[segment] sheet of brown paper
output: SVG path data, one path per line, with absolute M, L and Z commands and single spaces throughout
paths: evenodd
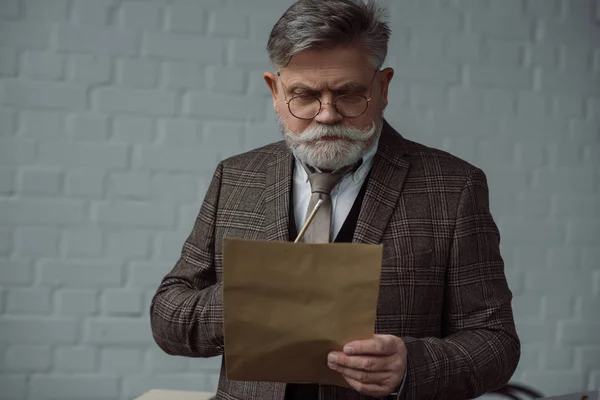
M 350 243 L 313 244 L 225 239 L 223 255 L 225 365 L 228 380 L 281 382 L 288 383 L 320 383 L 349 387 L 341 375 L 327 367 L 327 354 L 333 350 L 340 350 L 350 341 L 371 338 L 374 334 L 374 328 L 379 287 L 382 256 L 382 246 Z

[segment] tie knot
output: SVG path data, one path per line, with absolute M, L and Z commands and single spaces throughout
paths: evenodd
M 330 195 L 333 189 L 346 174 L 356 169 L 357 165 L 351 165 L 336 170 L 330 173 L 318 172 L 311 172 L 308 167 L 304 166 L 308 174 L 308 178 L 311 185 L 311 189 L 312 193 L 320 193 Z

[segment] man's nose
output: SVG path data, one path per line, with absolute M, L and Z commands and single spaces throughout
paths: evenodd
M 319 114 L 315 117 L 315 121 L 319 123 L 329 125 L 336 124 L 343 120 L 343 116 L 339 114 L 337 110 L 333 101 L 321 102 L 321 110 Z

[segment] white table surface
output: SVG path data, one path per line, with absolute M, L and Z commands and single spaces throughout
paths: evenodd
M 166 390 L 154 389 L 147 392 L 141 396 L 136 398 L 136 400 L 207 400 L 212 399 L 215 395 L 214 393 L 206 392 L 177 391 L 171 390 Z

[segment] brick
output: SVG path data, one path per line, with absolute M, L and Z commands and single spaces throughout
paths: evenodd
M 562 7 L 560 0 L 530 0 L 525 3 L 528 12 L 533 15 L 540 17 L 556 17 L 560 16 Z
M 589 169 L 570 168 L 568 169 L 564 168 L 561 170 L 542 170 L 534 172 L 533 181 L 533 189 L 545 193 L 562 193 L 567 192 L 583 194 L 589 194 L 593 193 L 595 184 L 594 184 L 596 177 L 593 171 L 589 171 Z
M 533 34 L 533 23 L 529 18 L 524 15 L 505 15 L 500 19 L 496 12 L 488 11 L 473 11 L 470 20 L 470 27 L 472 31 L 481 34 L 492 37 L 514 39 L 522 39 L 526 40 L 532 38 Z
M 205 86 L 205 68 L 200 64 L 192 62 L 167 62 L 165 68 L 165 83 L 168 88 L 177 89 L 185 89 L 189 90 L 194 89 L 203 89 Z
M 150 184 L 151 178 L 149 173 L 139 172 L 131 172 L 127 173 L 116 173 L 111 175 L 108 179 L 107 195 L 111 198 L 138 199 L 142 200 L 148 198 L 150 191 Z
M 96 357 L 96 351 L 94 348 L 74 347 L 60 347 L 56 350 L 56 354 L 54 364 L 54 371 L 61 373 L 94 373 L 97 355 Z
M 586 295 L 579 297 L 579 301 L 577 307 L 577 311 L 576 315 L 581 316 L 585 320 L 593 320 L 597 317 L 597 313 L 600 306 L 600 299 L 596 298 L 593 298 L 588 295 Z M 600 358 L 598 361 L 600 362 Z
M 559 291 L 564 294 L 576 294 L 582 292 L 589 292 L 591 289 L 590 272 L 577 272 L 561 270 L 535 269 L 531 268 L 525 272 L 525 289 L 531 292 L 550 292 Z
M 121 169 L 126 168 L 128 164 L 128 149 L 126 146 L 107 144 L 93 143 L 57 142 L 50 142 L 40 143 L 38 149 L 38 160 L 41 165 L 71 168 L 83 167 L 84 168 L 109 168 Z
M 247 87 L 245 70 L 228 67 L 208 67 L 207 76 L 208 83 L 207 85 L 208 89 L 212 90 L 218 93 L 235 94 L 244 94 Z
M 202 124 L 198 120 L 178 118 L 174 119 L 161 119 L 158 124 L 159 138 L 160 143 L 180 145 L 195 145 L 199 146 L 203 144 L 204 137 Z
M 527 143 L 516 143 L 515 152 L 515 163 L 525 169 L 528 170 L 542 167 L 548 163 L 547 159 L 547 155 L 545 149 L 539 146 L 539 144 Z
M 178 224 L 177 226 L 179 231 L 191 232 L 192 228 L 197 216 L 198 216 L 202 201 L 203 200 L 198 199 L 194 204 L 186 204 L 179 207 Z M 204 194 L 208 188 L 208 180 L 204 180 L 204 185 L 201 180 L 201 184 L 200 193 Z
M 208 122 L 206 126 L 204 138 L 204 143 L 211 148 L 222 149 L 229 149 L 239 153 L 243 150 L 243 146 L 245 134 L 245 129 L 243 125 L 238 123 L 222 122 Z
M 0 25 L 0 46 L 22 47 L 30 49 L 47 49 L 49 44 L 50 31 L 47 25 L 34 22 L 29 22 L 3 21 Z
M 156 86 L 159 78 L 159 65 L 156 61 L 145 59 L 124 58 L 117 60 L 117 82 L 122 86 L 134 88 L 152 88 Z
M 28 262 L 5 259 L 0 259 L 0 284 L 5 285 L 24 285 L 30 283 L 33 279 L 33 272 L 32 267 Z
M 560 371 L 524 371 L 522 379 L 526 382 L 528 386 L 538 388 L 543 386 L 545 393 L 571 393 L 579 391 L 585 387 L 586 378 L 586 374 L 582 372 Z
M 495 138 L 487 138 L 479 141 L 477 148 L 477 154 L 480 163 L 490 163 L 491 165 L 512 163 L 514 155 L 514 144 L 510 141 L 494 139 Z
M 79 52 L 106 55 L 126 55 L 133 56 L 138 53 L 139 39 L 137 35 L 129 31 L 86 27 L 82 28 L 64 25 L 58 27 L 56 39 L 57 47 L 58 51 Z
M 111 78 L 111 65 L 109 56 L 84 54 L 73 54 L 69 56 L 67 67 L 67 76 L 69 81 L 82 83 L 95 84 L 108 83 Z
M 578 120 L 576 119 L 571 121 L 570 122 L 570 133 L 569 138 L 573 141 L 584 144 L 587 143 L 597 143 L 598 137 L 597 126 L 594 122 Z
M 105 290 L 101 299 L 101 307 L 104 315 L 109 316 L 141 316 L 142 312 L 142 293 L 138 290 L 133 291 L 129 290 L 116 290 Z
M 552 210 L 552 203 L 550 198 L 546 195 L 533 192 L 520 192 L 515 195 L 514 209 L 512 210 L 520 215 L 525 215 L 533 217 L 543 217 L 549 215 Z
M 190 233 L 182 232 L 175 233 L 162 233 L 158 235 L 157 244 L 156 246 L 159 259 L 161 260 L 175 262 L 180 255 L 185 241 Z
M 16 229 L 15 252 L 20 255 L 31 256 L 57 256 L 60 251 L 60 232 L 57 228 L 35 227 L 27 227 L 23 226 Z
M 491 116 L 506 115 L 514 115 L 516 106 L 516 98 L 512 92 L 505 90 L 494 89 L 485 91 L 483 107 L 484 112 Z
M 169 203 L 187 203 L 197 201 L 199 190 L 198 179 L 194 176 L 158 174 L 152 178 L 151 187 L 151 198 Z
M 94 315 L 97 309 L 97 296 L 96 291 L 85 289 L 70 289 L 60 288 L 56 294 L 56 308 L 60 315 L 67 316 L 85 316 Z
M 199 92 L 190 92 L 185 95 L 184 100 L 185 115 L 208 117 L 219 119 L 244 120 L 249 119 L 255 120 L 262 119 L 265 112 L 265 102 L 257 101 L 253 99 L 230 95 Z
M 13 236 L 12 229 L 7 227 L 0 227 L 0 259 L 9 255 L 12 250 L 13 246 Z
M 239 37 L 247 37 L 249 29 L 248 17 L 249 16 L 228 10 L 216 10 L 210 14 L 208 21 L 208 31 L 209 35 L 214 36 Z
M 574 166 L 582 164 L 583 156 L 584 156 L 583 147 L 577 144 L 567 146 L 563 143 L 549 143 L 545 146 L 548 157 L 549 166 L 561 168 L 562 167 L 572 168 Z
M 112 257 L 121 258 L 131 258 L 144 259 L 149 257 L 151 250 L 150 246 L 151 240 L 151 236 L 148 232 L 140 231 L 126 231 L 120 230 L 117 232 L 112 232 L 107 235 L 107 254 Z
M 226 40 L 220 39 L 207 39 L 199 40 L 196 35 L 186 34 L 145 32 L 143 38 L 143 49 L 142 54 L 148 56 L 154 56 L 174 59 L 178 59 L 208 63 L 212 65 L 222 65 L 225 60 L 225 56 Z
M 569 45 L 569 47 L 562 47 L 562 58 L 561 63 L 564 70 L 570 73 L 589 73 L 593 68 L 593 53 L 590 48 L 585 46 Z
M 586 346 L 592 345 L 597 346 L 600 342 L 600 335 L 597 334 L 600 332 L 600 323 L 593 322 L 558 321 L 558 332 L 561 344 L 565 345 Z
M 554 294 L 542 297 L 542 313 L 545 321 L 566 318 L 568 318 L 574 315 L 575 305 L 573 298 L 573 296 L 564 294 Z
M 17 70 L 18 58 L 16 49 L 11 47 L 0 47 L 0 75 L 13 76 L 17 74 Z
M 12 170 L 6 169 L 0 169 L 0 194 L 7 195 L 11 195 L 15 190 L 15 174 Z
M 145 289 L 156 290 L 161 281 L 164 277 L 173 267 L 173 263 L 169 263 L 141 262 L 129 262 L 129 275 L 128 287 L 139 289 Z
M 75 140 L 90 141 L 105 141 L 108 139 L 109 123 L 109 119 L 107 115 L 91 113 L 84 113 L 82 114 L 74 114 L 67 118 L 66 126 L 69 133 Z
M 582 222 L 576 221 L 569 221 L 567 225 L 567 243 L 572 244 L 576 244 L 593 245 L 598 243 L 598 238 L 600 238 L 600 218 L 599 220 Z
M 25 18 L 29 20 L 41 20 L 55 22 L 65 22 L 68 18 L 68 0 L 25 0 L 24 2 Z
M 98 0 L 94 1 L 84 0 L 74 0 L 72 8 L 72 22 L 76 25 L 84 27 L 104 27 L 108 25 L 109 21 L 109 17 L 115 4 L 115 0 Z
M 542 69 L 540 72 L 540 87 L 541 91 L 553 94 L 567 94 L 583 96 L 600 96 L 600 80 L 597 76 L 585 74 L 578 74 L 562 72 L 558 72 L 547 69 Z
M 591 145 L 586 145 L 583 150 L 583 158 L 584 162 L 588 165 L 597 165 L 600 161 L 600 143 L 598 144 Z
M 481 58 L 481 36 L 473 33 L 462 33 L 458 34 L 446 35 L 444 39 L 445 42 L 444 53 L 447 58 L 454 59 L 458 61 L 471 62 L 478 62 Z
M 42 200 L 32 199 L 25 199 L 17 200 L 0 198 L 0 222 L 5 223 L 30 224 L 64 224 L 79 223 L 83 221 L 84 217 L 84 211 L 83 203 L 75 200 L 52 200 L 46 199 Z
M 519 270 L 539 266 L 546 265 L 546 258 L 545 254 L 546 250 L 542 245 L 535 246 L 529 245 L 517 246 L 515 249 L 514 256 L 514 267 Z
M 485 49 L 483 60 L 486 64 L 501 66 L 505 66 L 518 67 L 523 65 L 525 49 L 523 45 L 517 41 L 502 39 L 490 38 L 485 41 L 484 49 Z
M 552 69 L 557 68 L 559 63 L 559 52 L 557 47 L 551 43 L 525 43 L 525 59 L 527 60 L 526 64 L 536 66 Z
M 14 315 L 28 314 L 35 315 L 40 315 L 49 314 L 51 309 L 51 294 L 49 288 L 34 287 L 36 288 L 14 288 L 8 290 L 7 301 L 7 312 Z
M 169 116 L 174 115 L 177 111 L 177 99 L 175 93 L 153 90 L 132 89 L 116 88 L 101 88 L 95 89 L 92 93 L 92 101 L 93 107 L 103 112 L 116 113 L 136 113 Z
M 564 242 L 565 233 L 565 228 L 563 224 L 551 222 L 547 222 L 542 218 L 523 217 L 519 218 L 512 218 L 505 221 L 503 225 L 505 232 L 511 232 L 511 236 L 504 239 L 509 242 L 513 242 L 526 241 L 532 244 L 560 244 Z
M 4 399 L 12 400 L 21 399 L 25 398 L 27 391 L 28 381 L 29 377 L 25 374 L 12 374 L 4 373 L 0 375 L 0 385 L 3 389 L 2 395 Z
M 128 29 L 159 29 L 161 24 L 161 17 L 163 10 L 163 6 L 160 4 L 151 3 L 142 1 L 128 1 L 121 5 L 119 17 L 120 23 L 122 26 Z
M 482 109 L 483 99 L 483 91 L 461 86 L 456 87 L 450 87 L 448 90 L 448 106 L 450 110 L 464 112 L 478 112 Z
M 591 269 L 595 268 L 600 257 L 600 247 L 586 247 L 583 249 L 582 264 L 584 268 Z
M 196 174 L 202 172 L 207 172 L 212 171 L 217 163 L 217 157 L 214 151 L 205 151 L 201 149 L 180 148 L 170 147 L 160 147 L 141 146 L 135 150 L 134 158 L 136 167 L 153 171 L 172 172 L 188 172 Z
M 546 349 L 546 351 L 541 352 L 542 367 L 546 370 L 551 371 L 567 371 L 572 370 L 574 361 L 574 353 L 573 349 L 569 348 L 559 347 L 551 347 Z
M 144 368 L 143 357 L 142 351 L 137 349 L 117 348 L 102 348 L 100 355 L 100 370 L 103 372 L 126 374 L 136 373 L 140 371 Z
M 409 93 L 411 105 L 416 108 L 422 109 L 435 108 L 446 108 L 446 91 L 436 85 L 433 85 L 425 83 L 421 83 L 415 84 L 409 86 L 410 93 Z
M 49 318 L 40 318 L 39 316 L 29 317 L 7 317 L 0 319 L 0 343 L 5 342 L 12 344 L 34 344 L 45 345 L 68 344 L 74 343 L 77 339 L 78 329 L 78 325 L 75 320 L 55 317 Z
M 16 133 L 17 127 L 17 111 L 0 107 L 0 137 L 12 137 Z
M 62 56 L 60 55 L 47 52 L 33 51 L 26 52 L 22 55 L 21 64 L 21 71 L 24 76 L 54 80 L 62 79 L 63 74 L 63 69 L 64 61 Z
M 168 372 L 179 372 L 186 371 L 188 367 L 189 361 L 187 358 L 183 357 L 170 355 L 159 349 L 150 349 L 147 355 L 147 361 L 150 367 L 150 371 L 153 373 Z
M 456 10 L 448 8 L 444 9 L 436 7 L 425 7 L 421 4 L 416 7 L 412 6 L 402 7 L 402 17 L 395 21 L 398 27 L 407 28 L 416 30 L 431 31 L 431 30 L 449 33 L 459 32 L 462 28 L 463 23 L 461 13 Z
M 119 378 L 115 376 L 108 376 L 106 377 L 98 375 L 91 376 L 87 375 L 39 375 L 31 377 L 31 394 L 34 398 L 41 399 L 53 399 L 57 398 L 64 399 L 76 399 L 89 398 L 90 393 L 99 398 L 119 398 Z
M 586 195 L 564 194 L 560 193 L 556 198 L 555 205 L 555 214 L 560 217 L 578 217 L 583 215 L 589 218 L 600 218 L 600 209 L 597 204 L 600 204 L 600 196 L 594 194 Z
M 103 249 L 103 235 L 99 230 L 87 229 L 70 229 L 64 234 L 65 248 L 65 252 L 68 257 L 97 257 L 101 256 Z
M 46 138 L 56 138 L 62 135 L 64 130 L 63 116 L 62 113 L 53 111 L 31 110 L 21 110 L 19 113 L 19 126 L 20 124 L 19 134 L 27 138 L 33 138 L 37 139 Z
M 534 322 L 530 321 L 520 321 L 516 327 L 519 338 L 524 343 L 531 343 L 537 345 L 547 345 L 555 343 L 555 329 L 548 329 L 548 324 L 544 322 Z
M 85 321 L 85 342 L 93 344 L 98 344 L 107 345 L 114 344 L 125 345 L 129 344 L 136 345 L 148 345 L 154 343 L 149 325 L 149 321 L 136 318 L 106 318 L 90 319 Z
M 155 132 L 155 123 L 152 118 L 127 116 L 119 116 L 114 119 L 114 130 L 112 139 L 121 142 L 138 144 L 139 143 L 149 143 L 154 140 Z
M 528 117 L 536 117 L 543 118 L 550 115 L 552 111 L 552 99 L 548 96 L 532 91 L 525 91 L 523 92 L 519 92 L 517 96 L 517 109 L 519 114 Z
M 67 196 L 86 197 L 98 197 L 102 196 L 104 189 L 104 173 L 100 171 L 73 170 L 67 173 L 65 180 L 65 188 Z
M 59 196 L 62 188 L 62 173 L 58 171 L 46 170 L 31 170 L 23 170 L 20 176 L 20 184 L 19 184 L 21 193 L 27 196 L 39 197 L 46 197 Z
M 170 206 L 127 201 L 101 203 L 93 205 L 93 214 L 98 222 L 102 224 L 121 226 L 133 225 L 146 228 L 168 228 L 174 225 L 174 209 Z
M 20 9 L 20 5 L 19 0 L 4 0 L 0 9 L 0 20 L 4 20 L 17 19 L 19 18 L 21 14 Z
M 173 4 L 167 11 L 167 29 L 171 31 L 177 31 L 202 33 L 206 32 L 207 19 L 205 11 L 200 3 L 194 4 L 191 3 L 187 4 Z
M 122 281 L 122 269 L 119 261 L 101 260 L 72 260 L 55 261 L 51 260 L 43 261 L 41 267 L 41 279 L 44 284 L 55 286 L 83 288 L 94 288 L 117 287 L 121 285 Z
M 7 349 L 5 357 L 5 367 L 8 371 L 21 372 L 44 372 L 50 368 L 52 360 L 51 348 L 44 346 L 24 346 L 18 345 L 16 346 L 11 346 Z
M 568 246 L 565 245 L 561 246 L 554 246 L 546 250 L 546 260 L 545 265 L 550 268 L 574 270 L 575 269 L 579 270 L 582 265 L 581 258 L 581 249 L 577 246 Z
M 7 104 L 24 107 L 39 107 L 53 109 L 58 109 L 81 110 L 85 108 L 87 103 L 86 88 L 68 83 L 43 81 L 31 81 L 11 80 L 7 79 L 0 82 L 0 101 Z
M 526 69 L 513 67 L 490 65 L 470 65 L 468 73 L 469 83 L 479 86 L 486 87 L 494 87 L 506 89 L 511 89 L 525 90 L 533 88 L 533 76 L 532 72 Z
M 581 23 L 579 20 L 575 21 L 567 19 L 563 21 L 560 19 L 546 19 L 540 21 L 540 28 L 542 40 L 548 42 L 569 46 L 573 45 L 588 46 L 592 46 L 596 43 L 598 31 L 596 26 L 591 23 Z
M 513 298 L 512 306 L 515 314 L 515 319 L 518 320 L 539 319 L 541 316 L 541 303 L 539 295 L 522 294 Z
M 268 39 L 272 29 L 275 24 L 281 16 L 283 14 L 278 13 L 273 10 L 265 10 L 264 12 L 258 13 L 248 13 L 250 28 L 250 36 L 259 40 L 263 40 L 265 44 Z
M 582 369 L 600 369 L 600 347 L 579 347 L 575 349 L 575 365 Z
M 269 58 L 266 49 L 266 41 L 262 41 L 239 39 L 235 39 L 229 49 L 228 58 L 236 66 L 257 68 L 266 69 L 270 69 Z M 411 68 L 408 64 L 406 68 Z M 416 70 L 411 72 L 416 73 Z

